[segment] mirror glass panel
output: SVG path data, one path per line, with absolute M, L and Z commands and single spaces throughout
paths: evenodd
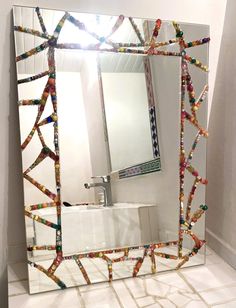
M 22 146 L 22 163 L 24 183 L 24 198 L 30 294 L 68 287 L 147 274 L 175 269 L 182 260 L 188 261 L 180 256 L 179 235 L 180 208 L 179 203 L 179 159 L 181 100 L 181 56 L 175 30 L 171 21 L 163 21 L 158 36 L 158 42 L 168 42 L 159 46 L 161 51 L 159 55 L 146 54 L 156 22 L 151 20 L 77 13 L 67 13 L 60 11 L 14 6 L 14 18 L 21 142 Z M 207 38 L 209 34 L 209 26 L 180 23 L 186 42 Z M 196 95 L 200 95 L 207 82 L 207 74 L 192 63 L 189 67 Z M 206 143 L 203 137 L 198 145 L 193 164 L 204 179 L 206 171 L 205 166 Z M 208 46 L 203 43 L 187 50 L 188 55 L 200 59 L 203 64 L 208 64 Z M 197 192 L 191 209 L 194 214 L 205 201 L 205 186 L 201 185 Z M 193 240 L 189 232 L 183 235 L 182 256 L 192 254 Z M 185 143 L 187 151 L 191 149 L 197 130 L 186 124 Z M 182 266 L 190 266 L 204 263 L 204 247 L 194 257 Z M 204 215 L 194 228 L 194 234 L 204 240 Z M 199 112 L 199 122 L 206 128 L 207 114 L 207 105 L 205 101 Z M 190 174 L 186 174 L 186 191 L 192 191 L 193 180 Z M 190 107 L 186 105 L 186 111 L 190 113 Z M 140 37 L 148 43 L 140 42 Z M 136 53 L 131 51 L 136 46 Z
M 151 160 L 159 156 L 159 151 L 156 124 L 156 115 L 153 111 L 153 120 L 149 110 L 147 86 L 152 87 L 152 81 L 148 86 L 146 82 L 144 66 L 144 62 L 149 60 L 138 55 L 103 53 L 99 55 L 103 94 L 105 109 L 105 117 L 107 126 L 108 140 L 111 162 L 111 170 L 114 171 Z M 151 72 L 149 72 L 149 76 L 146 77 L 151 79 Z M 154 140 L 152 143 L 152 136 Z

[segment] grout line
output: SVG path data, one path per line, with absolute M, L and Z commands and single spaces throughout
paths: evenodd
M 86 288 L 84 287 L 88 287 L 88 289 L 82 290 L 80 290 L 80 292 L 81 294 L 95 291 L 96 289 L 96 291 L 101 289 L 101 290 L 110 288 L 110 285 L 107 286 L 107 285 L 103 287 L 101 287 L 101 284 L 104 282 L 95 282 L 97 283 L 93 283 L 90 285 L 84 285 L 78 286 L 78 288 L 82 287 Z M 94 289 L 89 289 L 90 286 L 94 287 L 92 288 Z M 97 288 L 96 286 L 97 284 Z
M 179 275 L 190 288 L 194 293 L 198 295 L 203 302 L 208 306 L 206 307 L 213 307 L 209 305 L 205 300 L 197 291 L 185 277 L 181 272 L 182 271 L 177 270 L 176 272 L 178 276 Z
M 132 293 L 132 292 L 128 285 L 127 284 L 127 283 L 124 279 L 123 281 L 124 283 L 126 288 L 131 296 L 137 305 L 136 299 Z M 142 297 L 137 297 L 137 299 L 141 298 Z M 137 277 L 136 277 L 135 279 L 140 279 Z M 135 278 L 127 278 L 129 279 L 133 279 Z M 146 293 L 146 295 L 144 297 L 148 295 Z
M 149 307 L 156 304 L 157 303 L 162 307 L 164 308 L 160 303 L 155 301 L 155 298 L 154 300 L 153 298 L 154 302 L 153 304 L 149 304 L 142 306 L 138 306 L 141 308 Z
M 236 307 L 236 301 L 235 301 L 236 299 L 236 298 L 228 300 L 227 300 L 223 302 L 219 302 L 212 305 L 211 307 L 216 307 L 217 308 L 218 305 L 226 304 L 230 303 L 235 302 L 235 305 Z
M 232 282 L 234 283 L 227 284 L 220 286 L 212 288 L 210 288 L 199 291 L 199 292 L 203 293 L 201 292 L 208 292 L 220 290 L 225 289 L 232 287 L 236 287 L 236 282 Z
M 118 294 L 117 294 L 115 289 L 114 288 L 112 284 L 110 286 L 113 291 L 113 293 L 114 293 L 117 300 L 120 306 L 120 307 L 125 308 L 125 307 L 122 303 L 120 299 Z
M 79 296 L 80 301 L 81 305 L 82 308 L 85 308 L 86 306 L 83 298 L 80 291 L 79 287 L 77 287 L 76 290 Z

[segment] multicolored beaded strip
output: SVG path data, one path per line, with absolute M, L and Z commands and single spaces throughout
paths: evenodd
M 43 33 L 39 31 L 32 29 L 24 27 L 18 26 L 14 26 L 14 30 L 17 31 L 26 33 L 31 34 L 35 36 L 36 36 L 43 38 L 48 39 L 51 37 L 49 36 L 45 33 Z
M 67 288 L 65 284 L 54 274 L 63 261 L 74 260 L 78 266 L 87 284 L 92 283 L 81 261 L 84 258 L 101 258 L 107 265 L 109 282 L 113 279 L 113 263 L 129 261 L 135 262 L 132 273 L 133 277 L 137 276 L 145 258 L 150 258 L 152 274 L 156 272 L 156 257 L 176 260 L 180 260 L 177 269 L 188 261 L 190 257 L 194 256 L 204 244 L 205 240 L 199 240 L 192 230 L 194 226 L 207 209 L 207 205 L 202 205 L 191 215 L 191 208 L 195 192 L 199 184 L 207 184 L 207 180 L 200 177 L 197 171 L 191 164 L 194 152 L 201 137 L 207 137 L 208 133 L 199 123 L 196 114 L 206 96 L 208 89 L 207 84 L 204 88 L 198 99 L 196 100 L 194 88 L 188 68 L 189 63 L 206 72 L 208 68 L 197 59 L 191 57 L 186 53 L 186 49 L 205 44 L 211 41 L 208 37 L 186 43 L 181 29 L 178 23 L 173 22 L 173 26 L 176 32 L 176 37 L 164 42 L 158 41 L 158 34 L 162 25 L 162 21 L 157 19 L 150 38 L 143 38 L 141 32 L 131 17 L 129 20 L 140 43 L 126 42 L 112 42 L 112 36 L 122 25 L 125 18 L 122 14 L 117 18 L 109 34 L 105 37 L 101 37 L 95 32 L 89 31 L 85 25 L 70 14 L 66 12 L 58 23 L 52 35 L 48 34 L 39 7 L 36 11 L 42 32 L 16 25 L 13 30 L 47 39 L 42 44 L 16 57 L 16 62 L 24 60 L 47 49 L 48 70 L 30 77 L 18 80 L 18 84 L 30 82 L 43 77 L 48 76 L 41 98 L 33 99 L 26 99 L 19 102 L 19 106 L 37 106 L 38 110 L 35 122 L 29 134 L 21 146 L 23 151 L 28 145 L 36 132 L 42 145 L 42 149 L 35 161 L 23 173 L 23 177 L 53 201 L 26 206 L 25 215 L 37 222 L 54 229 L 56 234 L 56 245 L 28 246 L 27 251 L 40 250 L 55 250 L 56 256 L 48 269 L 28 260 L 29 265 L 44 273 L 48 278 L 53 280 L 61 289 Z M 179 193 L 179 208 L 180 212 L 179 231 L 179 240 L 161 243 L 154 243 L 140 246 L 128 247 L 64 256 L 62 248 L 61 203 L 60 158 L 60 152 L 58 140 L 58 125 L 55 54 L 55 49 L 69 49 L 88 50 L 137 54 L 145 56 L 173 56 L 181 58 L 181 106 L 179 176 L 180 180 Z M 29 176 L 30 171 L 41 163 L 47 156 L 54 161 L 56 188 L 56 193 L 52 192 L 44 186 Z M 57 42 L 61 31 L 66 21 L 71 23 L 80 30 L 93 37 L 97 42 L 86 47 L 73 43 L 69 44 Z M 198 131 L 188 156 L 185 155 L 184 137 L 185 125 L 185 120 L 189 121 Z M 57 223 L 50 222 L 37 215 L 33 214 L 32 211 L 49 207 L 56 207 Z M 46 145 L 40 126 L 49 124 L 53 122 L 54 136 L 54 151 Z M 188 197 L 186 211 L 184 216 L 184 202 L 185 198 L 184 185 L 185 173 L 186 169 L 194 178 L 194 182 Z M 192 250 L 183 256 L 182 247 L 184 234 L 190 236 L 194 243 Z M 53 108 L 53 113 L 45 118 L 41 119 L 44 110 L 50 95 Z M 157 250 L 169 246 L 179 247 L 177 256 Z M 179 53 L 166 50 L 159 50 L 158 47 L 179 44 Z M 191 114 L 185 110 L 185 98 L 187 92 L 191 110 Z M 139 250 L 143 252 L 142 257 L 132 256 L 132 251 Z M 122 256 L 113 259 L 107 256 L 115 253 L 122 253 Z M 102 48 L 103 43 L 107 44 L 111 48 Z
M 142 45 L 146 44 L 145 43 L 145 42 L 144 38 L 143 38 L 141 33 L 139 29 L 138 28 L 138 27 L 134 21 L 132 17 L 129 17 L 129 20 L 139 40 Z
M 179 193 L 180 209 L 179 241 L 178 256 L 183 259 L 176 268 L 180 268 L 184 263 L 188 261 L 190 257 L 197 253 L 205 241 L 200 241 L 190 230 L 193 222 L 190 217 L 191 209 L 191 204 L 194 197 L 194 194 L 198 184 L 207 184 L 207 180 L 201 178 L 196 170 L 192 167 L 190 163 L 192 159 L 194 150 L 195 150 L 201 136 L 208 137 L 207 131 L 202 128 L 198 122 L 196 112 L 200 106 L 201 103 L 205 97 L 209 86 L 205 86 L 198 101 L 196 102 L 194 89 L 188 69 L 187 61 L 190 59 L 186 57 L 185 49 L 186 45 L 184 40 L 183 33 L 180 28 L 179 24 L 173 21 L 173 25 L 176 31 L 176 35 L 179 39 L 180 51 L 182 55 L 181 64 L 182 62 L 181 78 L 182 82 L 181 91 L 181 121 L 180 144 L 180 189 Z M 190 152 L 187 158 L 185 157 L 184 136 L 184 129 L 185 119 L 189 120 L 198 130 L 198 133 L 194 141 Z M 190 192 L 189 195 L 186 212 L 186 221 L 184 218 L 184 180 L 185 170 L 188 170 L 195 178 L 194 183 Z M 195 245 L 191 252 L 184 256 L 182 254 L 183 233 L 190 235 L 195 242 Z M 196 222 L 207 208 L 206 206 L 201 206 L 201 209 L 193 214 L 192 219 Z M 192 116 L 185 109 L 185 95 L 186 89 L 188 93 L 190 106 L 192 111 Z M 204 70 L 207 71 L 207 69 L 203 68 L 199 61 L 192 61 L 191 63 Z M 207 43 L 209 40 L 204 39 L 199 43 Z
M 78 265 L 86 281 L 89 285 L 91 283 L 88 274 L 82 264 L 81 259 L 86 258 L 100 258 L 107 262 L 108 269 L 108 273 L 109 281 L 112 281 L 112 264 L 114 263 L 128 261 L 136 261 L 133 271 L 133 277 L 136 277 L 141 267 L 145 257 L 149 256 L 151 261 L 151 265 L 152 273 L 156 272 L 156 264 L 155 255 L 162 258 L 178 260 L 178 257 L 170 254 L 162 253 L 155 252 L 155 249 L 161 248 L 169 246 L 177 246 L 179 241 L 172 241 L 172 242 L 152 244 L 141 246 L 128 247 L 109 250 L 94 252 L 85 253 L 71 256 L 66 256 L 62 258 L 65 260 L 70 260 L 74 259 Z M 144 250 L 143 257 L 135 257 L 129 256 L 130 251 L 131 252 L 135 250 Z M 121 252 L 125 254 L 120 257 L 114 259 L 108 258 L 107 254 L 119 253 Z
M 60 227 L 56 224 L 40 217 L 41 216 L 35 215 L 27 211 L 25 211 L 25 216 L 26 216 L 34 220 L 47 226 L 55 229 L 58 230 Z
M 32 267 L 33 267 L 42 272 L 56 283 L 59 287 L 59 288 L 64 289 L 66 288 L 66 286 L 58 277 L 51 273 L 46 269 L 42 266 L 33 262 L 29 261 L 28 260 L 28 264 Z
M 39 74 L 33 76 L 18 80 L 18 84 L 29 82 L 36 80 L 45 76 L 49 75 L 50 71 L 46 71 L 44 72 L 43 72 Z
M 16 62 L 24 60 L 40 52 L 41 52 L 46 49 L 49 45 L 49 42 L 51 41 L 47 41 L 34 48 L 33 48 L 30 50 L 22 54 L 17 57 L 16 58 Z
M 57 205 L 57 203 L 55 202 L 46 202 L 44 203 L 37 204 L 26 206 L 25 205 L 25 210 L 30 211 L 38 210 L 43 208 L 52 207 L 56 207 Z
M 43 250 L 51 250 L 49 251 L 53 250 L 56 250 L 56 246 L 54 245 L 45 245 L 43 246 L 29 246 L 27 247 L 27 251 Z
M 26 179 L 37 188 L 46 195 L 54 201 L 58 200 L 57 199 L 57 195 L 53 193 L 43 185 L 39 183 L 27 174 L 24 174 L 23 172 L 23 177 Z
M 39 8 L 40 7 L 36 7 L 35 11 L 36 11 L 40 25 L 42 30 L 44 34 L 48 35 L 44 22 Z

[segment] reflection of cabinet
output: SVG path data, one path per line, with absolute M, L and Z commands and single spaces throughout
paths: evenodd
M 64 254 L 72 254 L 80 252 L 119 247 L 136 246 L 153 242 L 158 242 L 158 228 L 157 221 L 152 220 L 152 217 L 157 217 L 157 206 L 152 204 L 124 203 L 117 203 L 111 208 L 100 207 L 99 209 L 95 208 L 87 208 L 87 206 L 62 207 L 63 247 Z M 55 230 L 46 227 L 42 224 L 34 222 L 35 238 L 35 245 L 52 245 L 55 239 Z M 53 222 L 56 222 L 56 211 L 54 207 L 35 211 L 36 215 Z M 34 256 L 41 255 L 40 251 L 35 251 Z

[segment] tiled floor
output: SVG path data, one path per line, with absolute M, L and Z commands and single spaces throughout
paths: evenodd
M 132 278 L 123 280 L 115 281 L 111 284 L 107 283 L 102 283 L 89 286 L 84 286 L 75 288 L 71 288 L 64 291 L 56 291 L 32 295 L 27 295 L 27 285 L 26 274 L 20 264 L 12 265 L 9 269 L 9 308 L 76 308 L 83 307 L 104 308 L 113 307 L 111 308 L 125 307 L 129 308 L 140 307 L 158 308 L 159 307 L 170 308 L 175 307 L 198 308 L 210 307 L 221 308 L 236 308 L 236 271 L 227 264 L 211 250 L 207 248 L 207 258 L 206 265 L 183 269 L 179 271 L 164 273 L 133 279 Z

